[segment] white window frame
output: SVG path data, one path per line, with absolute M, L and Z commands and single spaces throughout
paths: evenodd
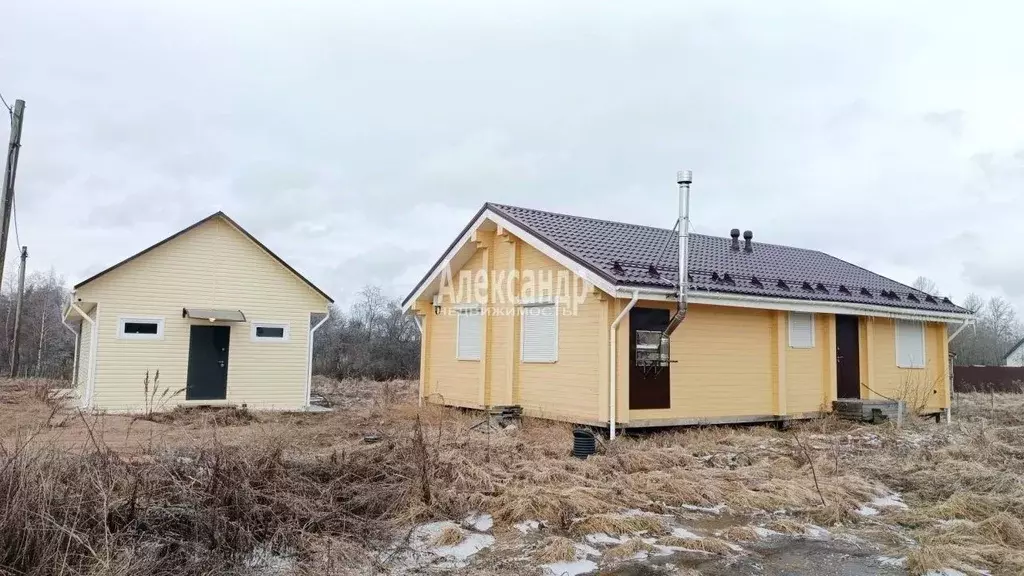
M 895 319 L 895 350 L 897 367 L 908 369 L 924 369 L 926 366 L 926 358 L 927 354 L 926 345 L 926 326 L 924 322 L 918 321 Z M 911 322 L 920 326 L 921 342 L 921 350 L 922 356 L 919 362 L 908 365 L 902 362 L 900 344 L 901 339 L 900 334 L 900 325 L 904 322 Z
M 524 301 L 519 304 L 523 312 L 520 315 L 520 362 L 531 364 L 553 364 L 558 362 L 559 354 L 559 321 L 560 311 L 557 298 L 555 299 L 548 299 Z M 525 348 L 525 309 L 532 307 L 541 307 L 544 306 L 553 306 L 554 319 L 554 350 L 553 359 L 549 360 L 529 360 L 524 357 Z
M 461 336 L 460 323 L 460 316 L 465 313 L 471 311 L 477 311 L 477 317 L 483 322 L 481 306 L 478 304 L 472 304 L 468 305 L 457 305 L 453 307 L 456 313 L 456 327 L 455 354 L 456 360 L 463 361 L 480 361 L 482 356 L 484 347 L 482 341 L 479 345 L 479 349 L 478 354 L 474 357 L 464 357 L 460 356 L 460 348 L 459 344 Z M 483 327 L 481 324 L 481 338 L 483 333 Z
M 290 324 L 283 322 L 257 321 L 252 321 L 250 331 L 250 338 L 252 342 L 267 343 L 282 343 L 290 341 Z M 262 328 L 283 328 L 283 336 L 279 338 L 274 337 L 260 336 L 257 335 L 257 327 Z
M 165 317 L 136 316 L 119 316 L 117 331 L 118 339 L 127 340 L 164 340 L 164 331 Z M 157 334 L 143 334 L 125 333 L 125 327 L 126 323 L 155 323 L 157 326 Z
M 814 313 L 792 312 L 792 311 L 788 313 L 788 336 L 790 348 L 799 349 L 813 349 L 816 344 L 816 321 Z M 794 344 L 794 326 L 793 319 L 795 314 L 805 314 L 810 317 L 810 345 L 798 345 Z

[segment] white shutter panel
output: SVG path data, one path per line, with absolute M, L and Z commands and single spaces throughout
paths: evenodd
M 479 360 L 481 348 L 481 317 L 479 309 L 466 309 L 459 310 L 457 320 L 457 350 L 456 357 L 460 360 Z
M 523 307 L 522 324 L 522 343 L 521 358 L 523 362 L 557 362 L 557 308 L 553 303 L 544 305 L 532 305 Z
M 896 342 L 897 366 L 903 368 L 925 368 L 925 360 L 924 330 L 922 322 L 898 320 L 896 326 Z
M 790 347 L 795 348 L 814 348 L 814 316 L 810 313 L 805 313 L 789 312 L 789 335 Z

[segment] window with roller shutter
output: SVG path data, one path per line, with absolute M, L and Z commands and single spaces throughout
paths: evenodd
M 526 304 L 522 310 L 521 360 L 524 362 L 551 363 L 558 361 L 558 317 L 556 304 L 552 303 Z
M 457 343 L 456 356 L 457 360 L 480 360 L 482 331 L 481 329 L 482 319 L 479 307 L 461 308 L 457 312 L 457 330 L 456 339 Z
M 901 368 L 925 368 L 925 351 L 924 328 L 923 323 L 915 321 L 896 320 L 896 348 L 897 366 Z
M 814 335 L 814 315 L 810 313 L 789 312 L 789 343 L 791 348 L 813 348 L 815 344 Z

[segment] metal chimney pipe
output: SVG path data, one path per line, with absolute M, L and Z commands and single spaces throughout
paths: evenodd
M 687 310 L 688 284 L 688 261 L 690 185 L 692 181 L 692 174 L 691 170 L 677 171 L 677 183 L 679 187 L 679 200 L 678 204 L 679 214 L 678 246 L 679 270 L 678 275 L 679 279 L 678 286 L 678 309 L 671 319 L 662 336 L 663 341 L 667 339 L 684 320 Z

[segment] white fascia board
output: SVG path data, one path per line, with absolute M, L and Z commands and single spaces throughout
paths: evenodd
M 689 291 L 688 303 L 735 307 L 829 314 L 842 314 L 864 316 L 893 318 L 931 322 L 959 323 L 972 318 L 971 314 L 963 314 L 863 304 L 812 300 L 787 299 L 711 292 Z M 673 291 L 661 289 L 641 289 L 640 294 L 641 299 L 654 300 L 672 300 L 676 297 Z M 633 293 L 621 288 L 614 294 L 618 298 L 631 298 Z
M 489 211 L 484 211 L 473 223 L 443 257 L 430 271 L 428 275 L 420 284 L 418 289 L 407 297 L 402 306 L 403 313 L 407 313 L 412 306 L 433 283 L 443 271 L 451 262 L 454 257 L 469 241 L 473 233 L 483 222 L 486 218 Z
M 430 272 L 428 276 L 417 291 L 410 295 L 403 304 L 402 309 L 403 313 L 407 313 L 412 306 L 435 281 L 445 268 L 449 266 L 454 257 L 469 241 L 473 233 L 486 220 L 490 220 L 503 228 L 581 278 L 609 294 L 614 294 L 616 290 L 611 283 L 588 270 L 581 264 L 564 255 L 544 241 L 489 209 L 480 215 L 439 263 Z

